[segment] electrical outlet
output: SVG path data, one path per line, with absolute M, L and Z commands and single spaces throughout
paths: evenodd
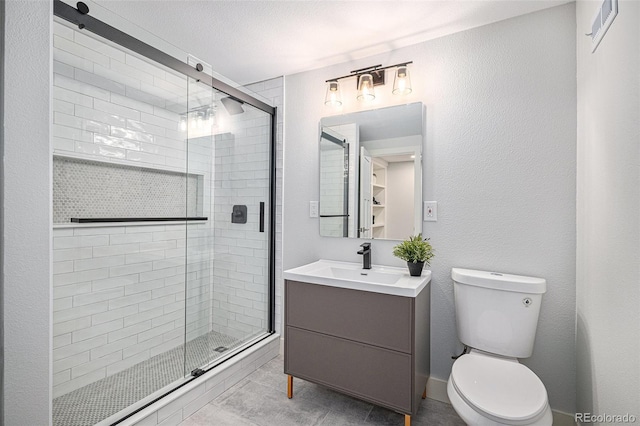
M 312 218 L 318 218 L 319 216 L 319 202 L 317 201 L 310 201 L 309 206 L 309 217 Z
M 424 203 L 423 220 L 426 221 L 437 221 L 437 201 L 425 201 Z

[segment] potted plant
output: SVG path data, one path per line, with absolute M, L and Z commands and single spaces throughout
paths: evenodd
M 412 276 L 420 276 L 422 272 L 425 263 L 430 266 L 430 259 L 434 257 L 434 250 L 429 242 L 429 239 L 423 239 L 421 234 L 410 237 L 394 247 L 393 250 L 393 255 L 407 262 L 411 277 Z

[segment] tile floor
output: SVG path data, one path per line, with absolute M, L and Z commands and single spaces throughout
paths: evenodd
M 179 426 L 202 426 L 206 425 L 227 426 L 309 426 L 313 425 L 332 426 L 363 425 L 404 425 L 404 415 L 352 398 L 311 383 L 294 378 L 294 396 L 290 401 L 286 396 L 286 377 L 283 372 L 283 357 L 279 356 L 272 360 L 182 422 Z M 427 398 L 423 400 L 417 416 L 412 417 L 412 425 L 448 426 L 465 425 L 450 405 Z

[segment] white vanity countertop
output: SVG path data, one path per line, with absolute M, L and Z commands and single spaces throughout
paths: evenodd
M 362 268 L 362 264 L 327 260 L 319 260 L 312 263 L 284 271 L 282 275 L 284 279 L 349 289 L 409 297 L 416 297 L 429 283 L 431 279 L 431 270 L 423 270 L 421 277 L 411 277 L 407 268 L 403 268 L 375 265 L 368 270 Z

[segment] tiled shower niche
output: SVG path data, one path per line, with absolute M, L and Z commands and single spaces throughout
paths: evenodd
M 70 223 L 71 218 L 126 218 L 203 216 L 203 176 L 155 169 L 56 156 L 53 161 L 53 222 L 57 224 Z

